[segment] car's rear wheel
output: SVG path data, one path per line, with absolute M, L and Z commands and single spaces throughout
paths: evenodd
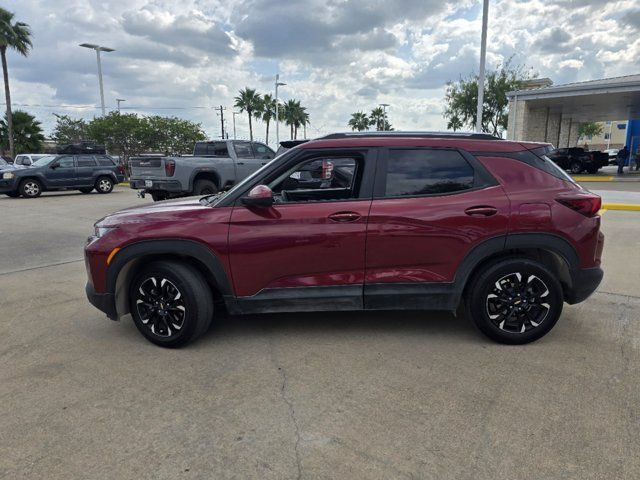
M 202 179 L 196 181 L 194 185 L 194 195 L 210 195 L 215 194 L 219 191 L 217 186 L 214 182 L 209 180 Z
M 570 164 L 570 169 L 571 173 L 576 174 L 578 174 L 582 172 L 583 170 L 583 166 L 581 162 L 575 161 Z
M 169 261 L 157 261 L 143 268 L 136 276 L 130 287 L 130 309 L 136 327 L 151 342 L 164 347 L 176 347 L 184 345 L 194 340 L 204 333 L 210 326 L 213 314 L 213 298 L 211 290 L 203 276 L 193 267 L 179 262 Z
M 596 167 L 590 167 L 586 169 L 589 174 L 595 174 L 597 173 L 599 169 Z
M 563 291 L 557 277 L 545 266 L 531 259 L 519 258 L 509 258 L 487 265 L 476 276 L 468 288 L 465 300 L 466 314 L 485 335 L 498 342 L 509 344 L 525 344 L 539 339 L 551 330 L 559 318 L 563 308 Z
M 38 180 L 34 179 L 27 179 L 22 181 L 19 187 L 19 193 L 25 198 L 35 198 L 40 196 L 42 192 L 42 184 Z
M 112 191 L 114 187 L 114 183 L 112 179 L 108 177 L 104 176 L 98 178 L 95 185 L 96 192 L 103 194 L 107 194 Z
M 92 187 L 90 187 L 85 188 L 80 188 L 79 191 L 84 194 L 88 194 L 92 192 L 94 188 Z

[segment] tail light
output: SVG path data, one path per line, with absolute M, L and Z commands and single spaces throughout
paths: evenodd
M 333 162 L 328 161 L 324 160 L 322 166 L 322 179 L 324 180 L 328 180 L 332 178 L 333 170 L 334 166 Z
M 165 160 L 165 172 L 167 177 L 171 177 L 174 175 L 175 171 L 175 161 L 173 160 Z
M 577 212 L 588 217 L 592 217 L 596 215 L 601 208 L 601 196 L 590 194 L 583 194 L 563 196 L 556 198 L 556 201 Z
M 117 165 L 117 169 L 120 174 L 124 175 L 125 173 L 125 168 L 124 164 L 121 164 L 121 163 Z

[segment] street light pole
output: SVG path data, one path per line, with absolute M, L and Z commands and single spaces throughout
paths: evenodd
M 480 69 L 478 83 L 477 117 L 476 126 L 476 132 L 482 132 L 482 120 L 483 108 L 484 94 L 485 72 L 486 50 L 487 34 L 488 14 L 489 0 L 484 0 L 483 5 L 483 13 L 482 28 L 481 41 L 480 64 Z
M 79 45 L 80 46 L 86 48 L 92 49 L 96 51 L 97 59 L 98 72 L 100 93 L 101 105 L 102 116 L 106 115 L 105 107 L 102 72 L 100 51 L 111 52 L 115 51 L 114 49 L 93 44 L 84 43 Z
M 118 114 L 120 111 L 120 103 L 126 101 L 125 99 L 116 99 L 117 105 Z
M 390 104 L 382 103 L 384 104 L 379 104 L 383 109 L 383 131 L 386 131 L 387 127 L 387 122 L 386 107 L 390 106 L 388 105 Z
M 240 113 L 241 112 L 232 112 L 233 120 L 233 139 L 236 140 L 236 123 L 235 119 L 236 115 Z
M 276 74 L 275 79 L 275 102 L 276 106 L 275 111 L 276 133 L 276 149 L 278 148 L 279 142 L 279 107 L 278 90 L 279 86 L 285 86 L 286 83 L 279 82 L 279 74 Z

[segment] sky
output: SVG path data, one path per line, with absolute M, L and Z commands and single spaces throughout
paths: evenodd
M 127 99 L 121 106 L 130 112 L 176 116 L 199 122 L 211 139 L 220 134 L 220 119 L 213 107 L 224 105 L 228 130 L 232 136 L 233 97 L 246 86 L 273 94 L 275 73 L 288 85 L 280 88 L 281 99 L 298 98 L 310 114 L 309 138 L 336 131 L 346 131 L 351 112 L 369 111 L 381 103 L 388 104 L 389 120 L 397 130 L 444 130 L 447 122 L 442 118 L 446 82 L 478 72 L 482 7 L 480 0 L 114 0 L 3 0 L 3 6 L 33 28 L 33 49 L 26 59 L 11 51 L 8 57 L 13 104 L 35 115 L 49 134 L 55 122 L 54 113 L 89 119 L 100 114 L 95 52 L 77 46 L 81 43 L 101 44 L 116 50 L 102 55 L 106 109 L 115 110 L 117 98 Z M 636 0 L 490 0 L 487 66 L 492 69 L 510 60 L 538 76 L 551 78 L 555 84 L 640 73 L 640 3 Z M 236 115 L 237 137 L 248 137 L 248 121 L 246 115 Z M 264 139 L 265 125 L 257 123 L 254 136 Z M 281 139 L 288 138 L 287 127 L 281 126 Z

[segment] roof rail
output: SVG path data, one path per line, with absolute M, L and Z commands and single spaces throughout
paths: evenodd
M 443 132 L 421 131 L 376 131 L 374 132 L 343 132 L 330 134 L 319 138 L 324 139 L 356 138 L 383 137 L 400 137 L 423 138 L 459 138 L 486 140 L 503 140 L 502 138 L 486 133 L 462 132 Z

